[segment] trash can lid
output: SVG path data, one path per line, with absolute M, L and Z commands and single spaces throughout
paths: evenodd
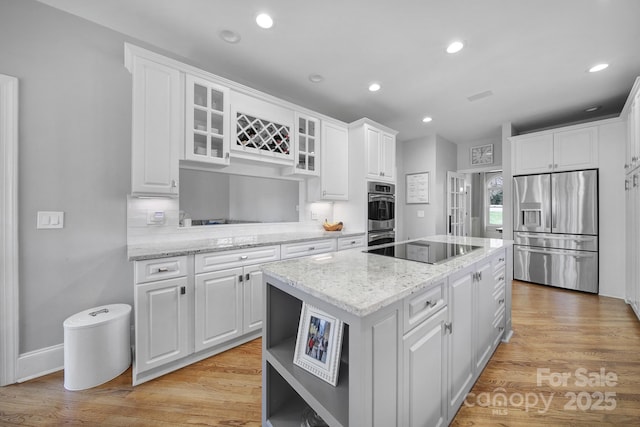
M 64 328 L 73 329 L 89 327 L 93 327 L 127 315 L 131 312 L 131 306 L 127 304 L 110 304 L 112 305 L 100 306 L 85 310 L 69 317 L 64 321 L 63 326 Z

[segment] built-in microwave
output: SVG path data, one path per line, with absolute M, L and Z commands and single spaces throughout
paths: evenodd
M 385 230 L 393 230 L 395 226 L 395 185 L 386 183 L 374 182 L 368 182 L 368 231 Z

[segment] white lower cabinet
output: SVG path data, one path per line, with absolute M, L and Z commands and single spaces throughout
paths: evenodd
M 452 331 L 449 342 L 449 391 L 448 396 L 449 410 L 453 415 L 463 402 L 473 383 L 474 369 L 474 360 L 473 347 L 474 335 L 473 312 L 473 287 L 474 283 L 473 276 L 475 269 L 471 266 L 452 275 L 449 280 L 450 304 L 450 315 Z
M 243 273 L 243 269 L 240 267 L 232 269 L 195 275 L 195 348 L 196 352 L 224 343 L 242 334 L 243 311 L 243 288 L 239 278 Z
M 311 241 L 307 241 L 298 243 L 284 244 L 281 247 L 281 258 L 286 259 L 299 257 L 319 254 L 336 251 L 337 247 L 337 242 L 335 238 L 327 239 Z
M 135 285 L 134 297 L 135 344 L 134 379 L 138 374 L 161 366 L 184 357 L 188 354 L 188 325 L 189 317 L 187 289 L 187 277 L 183 277 Z
M 433 426 L 433 427 L 447 425 L 447 384 L 448 342 L 449 336 L 446 332 L 446 324 L 449 315 L 447 307 L 443 307 L 437 313 L 421 323 L 414 329 L 403 337 L 403 404 L 402 413 L 405 418 L 401 424 L 410 427 Z

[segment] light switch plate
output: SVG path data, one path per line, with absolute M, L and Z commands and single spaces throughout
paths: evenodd
M 54 211 L 37 211 L 37 229 L 59 229 L 64 227 L 64 212 Z
M 417 213 L 417 217 L 422 218 L 426 215 L 425 214 L 424 210 L 418 210 Z

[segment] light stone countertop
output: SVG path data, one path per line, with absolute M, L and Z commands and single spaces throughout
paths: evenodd
M 363 236 L 365 232 L 345 232 L 337 231 L 329 232 L 322 230 L 316 231 L 304 231 L 282 232 L 263 234 L 248 234 L 229 237 L 212 237 L 206 238 L 188 237 L 182 240 L 176 240 L 158 241 L 150 243 L 143 243 L 128 245 L 128 261 L 136 261 L 192 254 L 250 248 L 263 246 L 302 242 L 323 239 L 333 239 L 341 237 Z
M 363 248 L 270 263 L 263 266 L 263 272 L 287 284 L 343 310 L 359 317 L 364 317 L 419 290 L 429 287 L 433 283 L 490 255 L 501 249 L 512 245 L 512 241 L 496 239 L 442 236 L 431 236 L 414 240 L 425 240 L 468 244 L 482 247 L 469 253 L 438 264 L 430 264 L 365 253 Z

